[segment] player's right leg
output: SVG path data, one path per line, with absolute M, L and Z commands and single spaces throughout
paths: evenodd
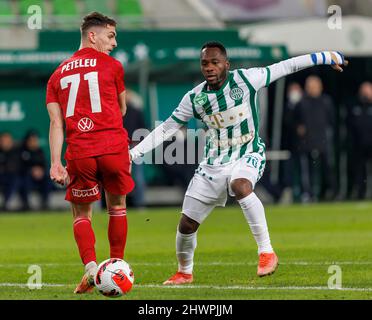
M 110 154 L 101 156 L 97 158 L 98 166 L 103 186 L 105 190 L 105 195 L 109 217 L 108 232 L 108 236 L 110 247 L 110 258 L 116 258 L 123 259 L 127 236 L 127 231 L 128 227 L 127 220 L 126 195 L 134 189 L 134 182 L 131 176 L 128 150 L 126 148 L 123 152 L 116 154 Z
M 176 254 L 178 262 L 178 272 L 163 283 L 167 285 L 171 284 L 175 285 L 189 283 L 193 282 L 193 260 L 194 254 L 197 244 L 197 231 L 199 226 L 208 216 L 215 206 L 224 206 L 227 200 L 226 183 L 227 179 L 222 168 L 213 168 L 201 164 L 191 180 L 185 195 L 182 210 L 183 214 L 177 229 L 176 238 Z
M 108 231 L 108 236 L 110 248 L 110 258 L 115 258 L 124 259 L 124 252 L 126 244 L 128 226 L 127 219 L 126 200 L 126 196 L 122 195 L 114 195 L 105 190 L 105 194 L 108 212 L 109 216 Z
M 215 205 L 207 204 L 194 198 L 185 195 L 183 206 L 183 213 L 178 226 L 176 236 L 176 254 L 178 262 L 178 271 L 162 284 L 169 285 L 177 285 L 191 283 L 193 282 L 193 262 L 194 254 L 197 244 L 197 231 L 199 226 L 205 219 L 213 209 Z

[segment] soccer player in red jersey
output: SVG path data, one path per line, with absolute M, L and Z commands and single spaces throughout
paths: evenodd
M 50 177 L 55 182 L 62 185 L 67 184 L 66 199 L 71 202 L 73 217 L 73 231 L 82 261 L 85 266 L 85 273 L 74 293 L 83 293 L 92 291 L 94 286 L 93 278 L 97 267 L 95 248 L 95 237 L 91 223 L 93 202 L 100 199 L 100 186 L 104 188 L 109 216 L 108 235 L 110 246 L 110 257 L 123 259 L 127 235 L 126 196 L 135 186 L 130 173 L 130 163 L 128 149 L 128 135 L 123 126 L 122 116 L 126 113 L 124 75 L 124 71 L 120 62 L 109 56 L 110 52 L 117 46 L 116 37 L 116 21 L 97 12 L 94 12 L 84 17 L 81 27 L 81 47 L 71 57 L 61 63 L 48 80 L 46 100 L 50 121 L 49 137 L 51 161 Z M 66 131 L 67 148 L 65 153 L 66 167 L 61 163 L 62 148 L 64 140 L 64 131 Z

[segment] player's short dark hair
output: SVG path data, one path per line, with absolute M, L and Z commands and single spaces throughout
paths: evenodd
M 227 52 L 225 47 L 221 42 L 215 41 L 209 41 L 204 44 L 201 49 L 201 53 L 205 48 L 218 48 L 225 57 L 227 57 Z
M 86 35 L 88 29 L 93 26 L 100 26 L 105 27 L 108 25 L 116 27 L 117 24 L 115 20 L 98 12 L 91 12 L 90 14 L 86 15 L 83 19 L 81 26 L 81 31 L 82 35 Z

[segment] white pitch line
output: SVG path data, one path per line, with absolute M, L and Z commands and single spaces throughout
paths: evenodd
M 327 287 L 317 286 L 298 286 L 266 287 L 242 286 L 237 285 L 235 286 L 224 286 L 202 285 L 191 285 L 167 286 L 156 284 L 151 284 L 147 285 L 137 285 L 138 287 L 153 288 L 176 288 L 199 289 L 205 289 L 228 290 L 285 290 L 329 290 L 336 291 L 334 290 L 341 291 L 363 291 L 372 292 L 372 288 L 351 288 L 331 289 Z
M 151 289 L 154 288 L 159 289 L 159 288 L 167 290 L 170 289 L 202 289 L 225 290 L 244 290 L 251 291 L 276 290 L 280 291 L 297 290 L 310 290 L 333 291 L 345 291 L 368 292 L 372 292 L 372 288 L 351 288 L 331 289 L 327 287 L 321 286 L 296 286 L 264 287 L 244 286 L 240 285 L 230 286 L 200 285 L 184 285 L 166 286 L 159 284 L 138 284 L 133 286 L 136 288 L 147 288 Z M 28 284 L 18 283 L 0 283 L 0 287 L 13 287 L 28 288 Z M 74 287 L 74 284 L 58 284 L 45 283 L 41 284 L 41 288 L 46 287 Z
M 372 265 L 372 261 L 325 261 L 321 262 L 303 261 L 280 261 L 280 265 L 286 265 L 309 266 L 318 266 L 341 265 Z M 82 266 L 82 263 L 45 263 L 35 262 L 27 264 L 25 263 L 13 264 L 15 263 L 7 264 L 0 264 L 0 268 L 13 267 L 28 267 L 31 265 L 38 265 L 42 267 L 54 267 L 69 266 L 73 267 L 78 266 Z M 221 261 L 209 262 L 199 262 L 195 261 L 195 265 L 206 266 L 211 266 L 209 265 L 218 266 L 256 266 L 258 261 L 236 262 L 225 262 Z M 174 266 L 178 264 L 175 262 L 131 262 L 129 263 L 133 266 Z
M 43 287 L 63 287 L 72 286 L 74 285 L 60 284 L 43 283 L 41 284 L 31 284 L 30 286 Z M 29 287 L 29 285 L 22 283 L 0 283 L 0 287 L 16 287 L 27 288 Z

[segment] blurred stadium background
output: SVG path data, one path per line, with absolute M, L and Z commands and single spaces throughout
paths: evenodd
M 205 41 L 218 40 L 226 45 L 233 68 L 263 66 L 297 55 L 325 50 L 341 51 L 351 63 L 342 75 L 326 67 L 314 67 L 280 80 L 261 92 L 260 99 L 262 125 L 260 133 L 267 145 L 269 162 L 264 176 L 256 188 L 265 203 L 285 203 L 336 200 L 364 200 L 371 197 L 372 191 L 371 167 L 366 165 L 369 154 L 357 149 L 353 139 L 367 141 L 362 147 L 366 152 L 371 134 L 367 129 L 372 127 L 372 95 L 366 103 L 369 111 L 360 110 L 359 88 L 364 81 L 372 81 L 372 1 L 365 0 L 127 0 L 0 0 L 0 132 L 10 132 L 19 147 L 27 133 L 36 132 L 48 166 L 49 162 L 48 138 L 49 120 L 45 105 L 45 89 L 48 78 L 59 63 L 78 49 L 80 40 L 79 25 L 83 16 L 92 11 L 99 11 L 115 18 L 118 23 L 118 47 L 112 55 L 122 62 L 126 72 L 125 79 L 134 109 L 141 110 L 145 128 L 153 129 L 156 121 L 165 120 L 177 105 L 185 93 L 202 80 L 199 68 L 199 49 Z M 325 93 L 333 102 L 334 122 L 327 128 L 316 124 L 308 130 L 330 132 L 329 140 L 323 141 L 330 165 L 327 171 L 315 176 L 314 193 L 311 197 L 305 197 L 302 183 L 304 171 L 293 139 L 297 124 L 289 105 L 288 89 L 291 82 L 298 82 L 303 88 L 309 75 L 317 75 L 322 81 Z M 135 201 L 133 193 L 129 198 L 129 205 L 141 207 L 150 206 L 181 205 L 185 188 L 197 165 L 167 165 L 145 164 L 143 168 L 144 180 Z M 51 189 L 49 203 L 44 204 L 50 209 L 64 209 L 69 207 L 64 200 L 64 190 L 49 185 Z M 342 8 L 342 29 L 333 29 L 328 26 L 333 18 L 328 9 L 333 4 Z M 42 29 L 29 29 L 28 22 L 33 13 L 31 5 L 38 5 L 42 10 Z M 27 209 L 17 191 L 10 200 L 8 210 Z M 30 210 L 41 209 L 37 192 L 32 187 Z M 4 204 L 4 194 L 9 185 L 9 178 L 3 178 L 0 203 Z M 0 164 L 3 172 L 9 157 L 0 150 Z M 315 152 L 312 156 L 315 166 L 322 162 Z M 190 122 L 190 128 L 198 128 L 202 125 L 196 121 Z M 19 181 L 13 190 L 18 191 L 26 184 Z M 355 115 L 356 123 L 348 121 L 350 115 Z M 17 168 L 18 172 L 25 171 L 21 163 Z M 330 185 L 326 186 L 324 176 L 329 177 Z M 355 170 L 365 165 L 366 172 Z M 359 190 L 361 183 L 366 188 Z

